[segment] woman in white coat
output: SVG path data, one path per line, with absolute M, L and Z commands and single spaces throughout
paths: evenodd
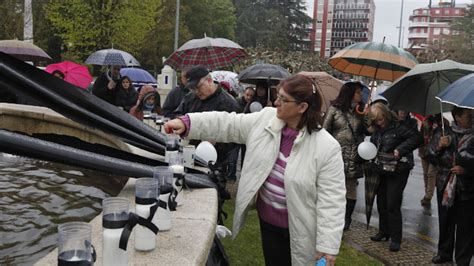
M 344 223 L 345 201 L 344 167 L 339 143 L 321 126 L 321 97 L 311 79 L 301 75 L 295 75 L 280 82 L 275 108 L 270 107 L 256 113 L 242 114 L 219 112 L 191 113 L 177 119 L 169 121 L 164 127 L 168 130 L 172 130 L 189 138 L 246 144 L 247 150 L 238 187 L 233 225 L 234 238 L 244 224 L 247 213 L 250 208 L 256 206 L 260 220 L 262 243 L 266 265 L 314 265 L 316 259 L 325 256 L 328 265 L 333 265 L 339 250 Z

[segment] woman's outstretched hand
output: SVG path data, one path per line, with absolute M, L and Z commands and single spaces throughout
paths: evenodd
M 180 119 L 174 119 L 165 123 L 164 126 L 165 132 L 169 134 L 174 133 L 179 135 L 185 132 L 186 131 L 186 127 L 182 120 Z

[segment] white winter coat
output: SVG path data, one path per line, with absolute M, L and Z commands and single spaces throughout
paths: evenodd
M 314 265 L 314 257 L 317 251 L 334 255 L 338 254 L 343 230 L 345 209 L 345 187 L 344 168 L 340 146 L 336 140 L 324 129 L 309 134 L 305 128 L 301 130 L 294 143 L 285 171 L 284 180 L 289 220 L 289 228 L 292 265 Z M 259 189 L 267 178 L 276 161 L 280 149 L 281 131 L 285 125 L 283 121 L 277 118 L 275 108 L 264 108 L 261 112 L 249 114 L 241 114 L 221 112 L 190 113 L 190 131 L 188 137 L 192 139 L 213 140 L 220 142 L 232 142 L 246 144 L 247 149 L 238 188 L 236 202 L 233 225 L 234 238 L 244 225 L 249 208 L 254 206 Z

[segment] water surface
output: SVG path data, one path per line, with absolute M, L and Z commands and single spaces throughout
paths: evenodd
M 101 210 L 101 202 L 103 198 L 116 195 L 121 190 L 127 179 L 123 177 L 114 176 L 99 172 L 76 167 L 36 160 L 0 153 L 0 265 L 31 265 L 56 247 L 56 239 L 57 225 L 69 221 L 91 221 Z

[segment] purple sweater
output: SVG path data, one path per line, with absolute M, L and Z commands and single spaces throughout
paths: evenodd
M 283 228 L 288 228 L 288 212 L 286 202 L 286 196 L 284 186 L 284 175 L 287 162 L 294 142 L 299 132 L 293 129 L 285 127 L 282 132 L 279 155 L 269 175 L 259 191 L 257 202 L 257 210 L 260 218 L 266 222 L 275 226 Z

